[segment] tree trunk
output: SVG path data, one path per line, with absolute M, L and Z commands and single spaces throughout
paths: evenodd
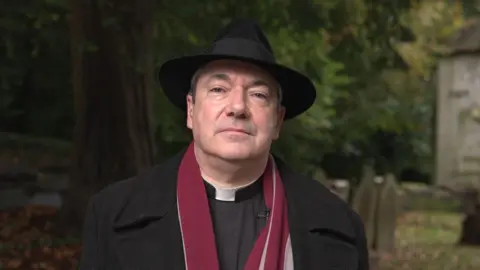
M 152 119 L 150 102 L 154 80 L 153 53 L 153 22 L 154 0 L 140 0 L 132 1 L 72 0 L 71 32 L 72 82 L 74 91 L 76 122 L 74 137 L 74 150 L 71 167 L 71 185 L 69 193 L 65 197 L 65 203 L 60 215 L 61 220 L 70 224 L 82 224 L 85 208 L 91 195 L 110 183 L 132 176 L 153 164 L 155 151 L 154 147 Z

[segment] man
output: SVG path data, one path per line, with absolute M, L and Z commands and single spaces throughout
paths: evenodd
M 368 255 L 363 225 L 358 215 L 344 202 L 319 183 L 295 173 L 285 163 L 269 154 L 272 141 L 277 139 L 284 119 L 290 119 L 307 110 L 315 102 L 316 91 L 311 81 L 302 74 L 276 63 L 269 42 L 258 26 L 249 20 L 235 20 L 222 31 L 207 51 L 200 55 L 179 58 L 166 62 L 159 71 L 159 80 L 170 102 L 187 111 L 187 125 L 192 131 L 194 140 L 187 149 L 168 161 L 137 176 L 111 185 L 91 198 L 84 226 L 83 251 L 79 269 L 137 269 L 240 270 L 319 269 L 368 270 Z

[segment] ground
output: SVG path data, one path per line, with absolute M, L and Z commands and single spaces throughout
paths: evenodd
M 424 270 L 469 270 L 480 269 L 480 247 L 460 247 L 456 245 L 460 235 L 461 222 L 462 218 L 460 214 L 453 213 L 431 212 L 410 212 L 401 216 L 398 221 L 398 225 L 396 233 L 396 250 L 395 254 L 383 258 L 380 265 L 380 270 L 397 270 L 402 269 L 415 270 L 419 269 Z
M 20 269 L 31 270 L 35 269 L 60 270 L 76 269 L 80 249 L 77 235 L 67 237 L 58 235 L 59 230 L 53 227 L 53 220 L 56 210 L 48 207 L 25 207 L 20 209 L 0 212 L 0 223 L 2 226 L 0 229 L 0 269 Z
M 398 219 L 397 242 L 397 249 L 395 254 L 381 256 L 380 270 L 398 270 L 402 269 L 415 270 L 467 270 L 480 269 L 480 247 L 476 248 L 461 247 L 455 246 L 460 233 L 461 216 L 454 213 L 428 212 L 409 212 L 404 214 Z M 43 207 L 27 207 L 21 209 L 6 211 L 0 213 L 0 260 L 0 269 L 39 269 L 62 270 L 75 269 L 79 253 L 78 236 L 62 237 L 57 236 L 59 229 L 52 226 L 52 219 L 55 213 L 54 209 Z

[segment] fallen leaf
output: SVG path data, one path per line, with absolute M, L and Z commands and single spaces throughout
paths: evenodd
M 8 261 L 7 266 L 7 268 L 15 268 L 13 269 L 20 267 L 22 264 L 22 260 L 18 259 L 15 259 Z
M 47 247 L 43 247 L 42 252 L 46 254 L 50 254 L 52 252 L 51 248 Z
M 4 238 L 6 238 L 10 236 L 12 231 L 12 228 L 10 226 L 6 226 L 1 230 L 0 231 L 0 236 Z
M 47 221 L 44 226 L 43 229 L 46 230 L 46 231 L 51 229 L 52 227 L 52 222 Z
M 54 249 L 54 258 L 57 260 L 61 260 L 63 257 L 62 251 L 60 249 L 56 249 L 55 251 Z

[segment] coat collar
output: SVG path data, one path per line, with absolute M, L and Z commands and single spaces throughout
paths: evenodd
M 289 213 L 289 224 L 292 230 L 306 230 L 310 231 L 319 230 L 334 232 L 353 241 L 355 237 L 355 232 L 347 210 L 347 205 L 326 188 L 312 180 L 297 174 L 277 157 L 275 159 L 281 175 L 285 188 Z M 115 216 L 113 228 L 118 229 L 131 227 L 142 223 L 160 219 L 171 211 L 176 211 L 176 194 L 177 172 L 181 161 L 186 149 L 164 163 L 142 173 L 137 177 L 135 185 L 129 197 L 124 203 L 122 209 Z

